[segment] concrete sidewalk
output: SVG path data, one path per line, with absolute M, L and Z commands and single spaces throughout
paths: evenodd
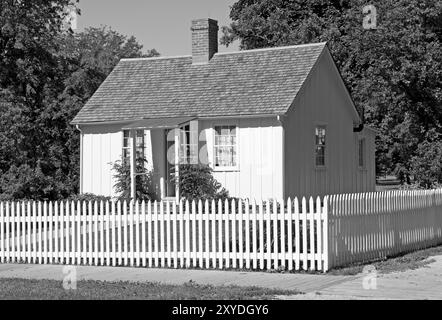
M 427 266 L 414 270 L 376 275 L 376 288 L 369 290 L 364 289 L 363 282 L 365 275 L 347 276 L 296 274 L 287 274 L 256 272 L 215 271 L 204 270 L 156 269 L 116 267 L 94 267 L 76 266 L 78 280 L 95 280 L 116 282 L 120 281 L 141 282 L 158 282 L 168 284 L 183 284 L 192 280 L 197 283 L 218 286 L 228 285 L 245 286 L 254 286 L 290 290 L 295 290 L 305 293 L 301 295 L 278 297 L 282 299 L 430 299 L 442 299 L 442 256 L 430 257 L 436 261 Z M 0 268 L 0 278 L 49 279 L 62 281 L 65 276 L 63 272 L 64 266 L 52 265 L 2 264 Z
M 116 267 L 102 267 L 76 266 L 77 276 L 77 280 L 92 280 L 116 282 L 120 281 L 141 282 L 156 282 L 180 285 L 190 281 L 193 281 L 199 284 L 204 284 L 218 286 L 227 286 L 231 285 L 242 286 L 257 286 L 265 288 L 271 288 L 287 290 L 297 290 L 303 292 L 313 292 L 354 279 L 354 276 L 335 276 L 300 274 L 287 274 L 256 272 L 247 272 L 204 270 L 159 269 Z M 63 272 L 64 266 L 56 265 L 4 264 L 0 266 L 0 278 L 44 279 L 57 280 L 62 281 L 65 276 Z

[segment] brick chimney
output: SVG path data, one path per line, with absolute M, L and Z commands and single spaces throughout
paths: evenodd
M 193 64 L 207 64 L 214 54 L 218 52 L 218 23 L 216 20 L 208 19 L 198 19 L 192 21 L 192 25 L 191 29 L 192 33 L 192 52 Z

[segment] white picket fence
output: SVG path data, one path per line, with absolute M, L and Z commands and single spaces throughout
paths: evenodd
M 160 267 L 175 268 L 238 269 L 269 270 L 273 269 L 326 271 L 333 267 L 342 266 L 352 263 L 369 261 L 442 243 L 442 190 L 426 191 L 403 191 L 330 196 L 331 197 L 258 202 L 239 201 L 223 202 L 142 202 L 29 202 L 0 202 L 0 263 L 17 262 L 44 264 L 48 263 L 86 265 Z
M 55 263 L 118 266 L 132 266 L 182 268 L 254 269 L 327 270 L 327 242 L 323 241 L 323 228 L 327 229 L 325 216 L 327 207 L 321 207 L 321 200 L 307 202 L 305 198 L 299 204 L 297 199 L 290 201 L 250 203 L 246 201 L 191 203 L 154 202 L 142 203 L 89 202 L 77 203 L 62 202 L 4 203 L 0 203 L 0 262 Z
M 329 243 L 328 247 L 329 267 L 343 266 L 357 262 L 368 262 L 442 244 L 442 189 L 436 190 L 396 191 L 358 194 L 336 195 L 330 197 L 329 211 L 327 216 L 329 228 Z

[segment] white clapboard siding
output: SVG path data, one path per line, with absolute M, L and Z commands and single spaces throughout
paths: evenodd
M 0 263 L 51 263 L 84 265 L 189 268 L 243 269 L 266 270 L 274 269 L 327 271 L 331 268 L 358 262 L 367 262 L 436 245 L 442 244 L 442 190 L 418 190 L 373 193 L 334 195 L 327 197 L 257 201 L 242 200 L 220 201 L 142 202 L 79 202 L 0 202 Z

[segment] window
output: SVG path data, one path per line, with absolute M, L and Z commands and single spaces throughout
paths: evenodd
M 145 141 L 144 134 L 144 130 L 137 130 L 136 133 L 136 159 L 144 159 Z M 131 148 L 130 141 L 130 131 L 128 130 L 124 130 L 123 133 L 123 155 L 122 153 L 123 162 L 129 164 L 130 162 L 130 154 Z
M 190 125 L 186 125 L 180 128 L 180 164 L 198 164 L 198 140 L 195 136 L 196 133 L 191 131 Z M 194 136 L 193 139 L 192 135 Z
M 317 126 L 315 132 L 315 160 L 316 166 L 321 167 L 325 166 L 325 159 L 326 137 L 326 130 L 325 126 Z
M 130 163 L 130 131 L 128 130 L 124 130 L 123 133 L 123 152 L 122 157 L 123 163 L 128 164 Z
M 236 134 L 237 130 L 236 126 L 215 126 L 215 135 L 214 150 L 215 164 L 215 168 L 229 167 L 231 168 L 237 166 L 237 136 Z
M 358 162 L 359 168 L 364 168 L 365 166 L 365 147 L 366 143 L 365 142 L 365 138 L 360 138 L 358 141 Z

